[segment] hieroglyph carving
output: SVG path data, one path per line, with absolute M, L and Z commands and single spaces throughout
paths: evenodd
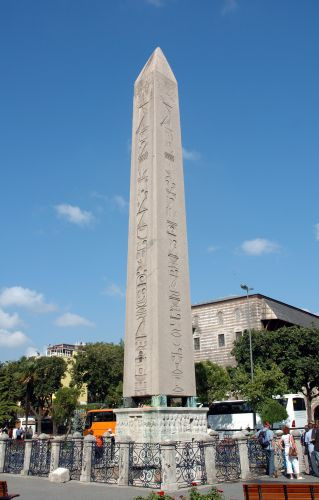
M 146 328 L 147 310 L 147 249 L 149 234 L 149 203 L 148 196 L 149 166 L 148 162 L 150 141 L 150 106 L 152 97 L 153 87 L 152 82 L 148 80 L 141 80 L 136 87 L 135 97 L 136 107 L 138 116 L 137 125 L 135 132 L 136 136 L 137 159 L 136 206 L 136 317 L 135 340 L 135 386 L 136 394 L 145 394 L 147 386 L 147 358 L 146 354 L 148 341 Z
M 177 100 L 176 85 L 165 79 L 160 86 L 161 91 L 160 100 L 161 104 L 160 123 L 163 132 L 164 150 L 165 185 L 166 197 L 166 222 L 167 244 L 168 270 L 169 329 L 171 343 L 171 365 L 172 385 L 171 394 L 178 394 L 183 393 L 184 389 L 181 385 L 181 381 L 183 373 L 183 350 L 181 340 L 182 333 L 181 322 L 181 296 L 179 282 L 178 228 L 178 218 L 176 198 L 177 197 L 176 184 L 176 172 L 174 142 L 174 135 L 172 123 L 172 114 L 177 112 L 176 105 Z

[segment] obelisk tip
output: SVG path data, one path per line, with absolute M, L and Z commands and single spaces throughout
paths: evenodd
M 172 70 L 167 60 L 160 47 L 157 47 L 152 54 L 146 63 L 139 75 L 136 81 L 137 81 L 144 77 L 149 73 L 156 71 L 160 72 L 162 74 L 176 83 L 176 79 Z

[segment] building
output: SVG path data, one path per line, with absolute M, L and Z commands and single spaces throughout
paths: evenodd
M 209 360 L 223 366 L 236 365 L 235 359 L 231 354 L 234 341 L 239 338 L 246 329 L 260 329 L 275 330 L 281 327 L 297 325 L 307 327 L 314 326 L 319 327 L 319 316 L 261 294 L 250 294 L 248 300 L 246 296 L 233 296 L 193 305 L 192 310 L 193 336 L 195 361 Z
M 63 387 L 69 387 L 71 380 L 71 370 L 74 359 L 77 353 L 81 348 L 85 344 L 81 343 L 77 344 L 66 344 L 65 343 L 53 345 L 49 344 L 47 348 L 46 355 L 52 357 L 50 356 L 54 356 L 63 357 L 67 363 L 67 369 L 65 374 L 61 382 Z M 87 387 L 83 385 L 79 399 L 79 404 L 87 404 L 88 396 L 87 391 Z

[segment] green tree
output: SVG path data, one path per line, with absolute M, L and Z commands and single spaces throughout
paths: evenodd
M 207 403 L 211 404 L 213 401 L 225 399 L 230 388 L 230 378 L 226 370 L 222 367 L 209 361 L 203 361 L 195 364 L 196 387 L 199 400 L 203 403 Z
M 98 343 L 87 344 L 77 355 L 72 370 L 72 376 L 73 384 L 80 388 L 83 384 L 87 385 L 89 402 L 103 403 L 111 407 L 120 405 L 122 400 L 122 387 L 124 359 L 124 347 L 123 343 L 118 344 L 98 342 Z
M 264 404 L 271 399 L 275 395 L 281 395 L 287 392 L 287 379 L 278 366 L 272 364 L 269 369 L 264 369 L 258 365 L 254 368 L 254 377 L 253 381 L 249 378 L 246 383 L 242 387 L 243 395 L 251 404 L 254 410 L 259 413 Z
M 18 373 L 19 361 L 8 361 L 0 364 L 0 426 L 3 426 L 16 419 L 16 415 L 19 410 L 18 404 L 20 399 L 21 394 Z
M 38 433 L 41 433 L 41 429 L 42 419 L 46 416 L 51 414 L 52 408 L 53 396 L 61 386 L 61 380 L 66 370 L 66 363 L 64 359 L 57 357 L 43 357 L 33 358 L 23 358 L 19 361 L 18 374 L 21 381 L 20 387 L 21 391 L 21 405 L 26 412 L 30 411 L 37 421 L 37 425 Z M 26 383 L 23 385 L 23 379 Z
M 302 392 L 306 398 L 308 414 L 310 419 L 311 413 L 311 402 L 319 389 L 319 328 L 309 328 L 298 326 L 282 327 L 275 331 L 252 331 L 252 340 L 253 358 L 255 363 L 263 367 L 268 368 L 274 362 L 287 377 L 288 385 L 288 390 L 292 392 Z M 249 356 L 249 337 L 247 332 L 242 338 L 235 343 L 233 353 L 238 363 L 245 371 L 249 371 L 250 367 Z
M 263 401 L 263 402 L 259 409 L 259 413 L 263 422 L 268 421 L 272 426 L 276 422 L 280 422 L 287 419 L 288 415 L 286 410 L 277 400 L 273 399 L 268 399 Z
M 56 393 L 53 400 L 52 409 L 52 416 L 57 426 L 62 425 L 66 426 L 67 430 L 67 434 L 69 434 L 72 425 L 72 421 L 76 410 L 78 406 L 78 399 L 81 392 L 76 388 L 72 387 L 61 387 Z

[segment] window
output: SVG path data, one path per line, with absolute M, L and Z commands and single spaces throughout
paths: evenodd
M 240 331 L 236 331 L 235 334 L 235 339 L 236 341 L 240 340 L 242 336 L 242 332 Z
M 293 398 L 293 405 L 294 411 L 305 411 L 306 409 L 305 402 L 303 398 Z
M 218 337 L 218 346 L 220 347 L 224 347 L 225 345 L 225 335 L 223 334 L 219 334 Z
M 108 411 L 106 412 L 89 412 L 87 416 L 86 423 L 89 427 L 93 424 L 91 423 L 100 422 L 110 422 L 115 421 L 116 417 L 114 413 L 112 411 Z
M 240 310 L 241 309 L 237 308 L 235 310 L 235 317 L 236 321 L 240 321 L 241 317 Z
M 225 401 L 227 402 L 213 403 L 209 410 L 208 415 L 227 415 L 232 414 L 251 413 L 253 412 L 252 408 L 247 401 L 233 401 L 229 402 Z
M 224 312 L 220 311 L 217 313 L 218 322 L 220 325 L 223 324 L 223 313 Z
M 194 343 L 194 349 L 195 351 L 199 351 L 200 349 L 200 338 L 198 337 L 194 337 L 193 341 Z

